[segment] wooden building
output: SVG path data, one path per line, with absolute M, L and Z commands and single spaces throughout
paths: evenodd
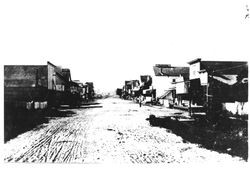
M 204 61 L 199 58 L 189 62 L 190 68 L 190 85 L 189 90 L 191 99 L 193 104 L 201 105 L 206 107 L 208 113 L 215 113 L 223 109 L 232 112 L 232 113 L 245 114 L 247 113 L 248 95 L 248 62 L 228 61 Z M 230 111 L 229 107 L 234 107 Z
M 95 97 L 94 84 L 93 82 L 86 82 L 85 85 L 85 100 L 88 101 L 92 101 L 94 98 Z
M 63 103 L 65 103 L 65 99 L 69 97 L 71 93 L 70 89 L 72 85 L 71 82 L 70 69 L 64 69 L 49 62 L 47 62 L 47 65 L 4 65 L 4 98 L 5 106 L 10 106 L 21 107 L 30 109 L 31 107 L 36 108 L 44 108 L 48 106 L 52 107 L 53 106 L 58 106 Z
M 189 78 L 189 67 L 180 67 L 172 66 L 169 64 L 157 64 L 153 67 L 155 75 L 155 76 L 164 79 L 164 85 L 157 84 L 157 81 L 153 82 L 156 89 L 156 93 L 161 93 L 157 95 L 160 102 L 160 103 L 166 105 L 164 106 L 174 107 L 172 106 L 178 107 L 182 106 L 182 107 L 186 104 L 189 99 L 188 94 L 188 84 L 187 82 Z
M 172 82 L 173 86 L 169 89 L 168 88 L 164 94 L 158 98 L 166 100 L 176 108 L 179 108 L 189 110 L 191 113 L 195 111 L 205 111 L 209 115 L 214 114 L 218 114 L 224 110 L 232 112 L 234 114 L 247 114 L 248 96 L 248 66 L 247 62 L 229 61 L 204 61 L 199 58 L 188 62 L 189 67 L 173 67 L 170 65 L 158 65 L 154 66 L 155 76 L 162 76 L 168 78 L 172 77 Z M 173 91 L 171 96 L 170 91 Z

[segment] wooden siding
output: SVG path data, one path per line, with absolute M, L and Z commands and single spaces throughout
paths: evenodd
M 38 65 L 40 66 L 32 65 L 8 65 L 4 66 L 4 86 L 7 87 L 36 87 L 38 86 L 47 87 L 48 83 L 47 78 L 47 66 L 45 65 Z
M 5 87 L 4 90 L 4 101 L 7 102 L 27 101 L 43 101 L 47 99 L 47 89 L 44 87 L 36 87 L 38 88 L 32 87 Z

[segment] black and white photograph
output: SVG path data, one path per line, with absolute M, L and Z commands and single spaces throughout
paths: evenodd
M 162 168 L 173 167 L 196 167 L 200 168 L 229 167 L 246 168 L 248 164 L 248 116 L 249 112 L 248 93 L 248 61 L 250 57 L 250 31 L 249 0 L 144 0 L 21 0 L 0 1 L 0 43 L 1 69 L 0 73 L 1 89 L 1 166 L 9 168 L 58 167 L 98 167 L 102 168 L 133 167 L 158 167 Z

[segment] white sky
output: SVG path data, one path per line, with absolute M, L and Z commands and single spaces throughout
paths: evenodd
M 57 65 L 70 69 L 73 80 L 93 81 L 96 88 L 105 91 L 113 90 L 123 84 L 125 80 L 138 79 L 141 74 L 153 74 L 153 65 L 159 63 L 169 63 L 173 65 L 182 65 L 186 66 L 188 61 L 200 57 L 206 60 L 247 60 L 250 55 L 250 19 L 244 19 L 247 12 L 246 4 L 250 9 L 250 3 L 246 0 L 211 0 L 207 1 L 197 0 L 165 0 L 161 1 L 137 0 L 107 0 L 103 1 L 91 0 L 58 1 L 46 0 L 36 1 L 32 0 L 28 1 L 24 0 L 18 1 L 7 0 L 0 2 L 0 54 L 2 64 L 46 64 L 48 60 Z

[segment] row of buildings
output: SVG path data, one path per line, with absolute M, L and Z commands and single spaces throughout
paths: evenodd
M 94 86 L 92 82 L 83 83 L 78 80 L 71 80 L 71 74 L 70 69 L 60 67 L 53 64 L 49 62 L 45 65 L 4 65 L 4 101 L 5 107 L 16 107 L 30 109 L 43 109 L 49 107 L 57 107 L 64 104 L 72 106 L 79 106 L 82 102 L 92 100 L 94 97 Z
M 145 100 L 145 102 L 151 102 L 155 101 L 152 99 L 156 98 L 156 90 L 153 88 L 152 83 L 152 77 L 149 75 L 142 75 L 141 77 L 140 75 L 140 80 L 129 80 L 125 81 L 124 85 L 122 88 L 118 88 L 116 91 L 116 94 L 120 96 L 121 98 L 126 99 L 132 99 L 139 102 L 140 101 Z
M 151 80 L 152 85 L 151 90 L 151 99 L 154 104 L 156 99 L 158 104 L 172 108 L 177 108 L 187 110 L 192 114 L 196 111 L 205 112 L 210 115 L 225 111 L 235 114 L 247 114 L 248 96 L 248 62 L 228 61 L 206 61 L 199 58 L 188 62 L 189 66 L 183 67 L 176 67 L 169 64 L 156 64 L 153 68 L 155 76 Z M 126 82 L 125 85 L 121 90 L 123 94 L 126 93 Z M 143 96 L 143 91 L 139 89 L 140 93 L 136 96 Z M 132 98 L 135 96 L 132 95 L 125 98 Z M 130 91 L 134 90 L 133 85 Z

